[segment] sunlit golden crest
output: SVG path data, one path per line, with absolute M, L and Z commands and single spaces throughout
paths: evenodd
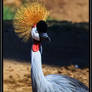
M 15 31 L 21 39 L 22 37 L 24 41 L 27 41 L 31 36 L 31 30 L 32 26 L 41 20 L 42 20 L 46 21 L 47 17 L 48 17 L 49 13 L 43 4 L 42 4 L 38 2 L 31 2 L 33 3 L 28 3 L 20 7 L 17 11 L 15 15 L 13 23 L 15 28 Z

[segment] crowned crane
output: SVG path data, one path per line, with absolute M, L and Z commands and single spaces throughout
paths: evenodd
M 40 21 L 35 25 L 33 27 L 31 33 L 33 41 L 31 53 L 31 71 L 32 87 L 32 91 L 35 92 L 88 92 L 89 89 L 84 84 L 77 80 L 73 78 L 67 76 L 56 74 L 45 76 L 44 75 L 42 71 L 42 58 L 41 60 L 42 47 L 41 42 L 46 40 L 50 41 L 50 39 L 47 33 L 47 26 L 46 22 L 41 20 L 42 21 Z

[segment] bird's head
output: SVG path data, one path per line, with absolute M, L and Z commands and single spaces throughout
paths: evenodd
M 42 40 L 46 41 L 44 40 L 50 41 L 51 41 L 51 40 L 47 33 L 47 29 L 48 27 L 45 21 L 42 20 L 40 21 L 35 25 L 32 27 L 35 28 L 36 34 L 38 33 L 38 35 L 36 35 L 34 34 L 33 36 L 35 35 L 35 37 L 33 37 L 32 38 L 36 40 L 35 38 L 36 36 L 40 35 L 39 36 L 40 41 L 44 41 Z

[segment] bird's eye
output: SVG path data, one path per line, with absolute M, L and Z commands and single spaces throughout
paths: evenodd
M 38 33 L 37 29 L 35 32 Z

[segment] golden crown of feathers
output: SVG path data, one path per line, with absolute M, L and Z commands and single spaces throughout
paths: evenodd
M 32 3 L 27 3 L 21 6 L 16 12 L 13 23 L 15 30 L 14 30 L 17 35 L 21 38 L 23 38 L 23 42 L 24 40 L 26 42 L 31 36 L 31 32 L 32 26 L 36 24 L 41 20 L 42 20 L 46 21 L 47 17 L 48 17 L 49 13 L 45 6 L 46 5 L 41 4 L 43 3 L 35 2 L 30 2 Z

